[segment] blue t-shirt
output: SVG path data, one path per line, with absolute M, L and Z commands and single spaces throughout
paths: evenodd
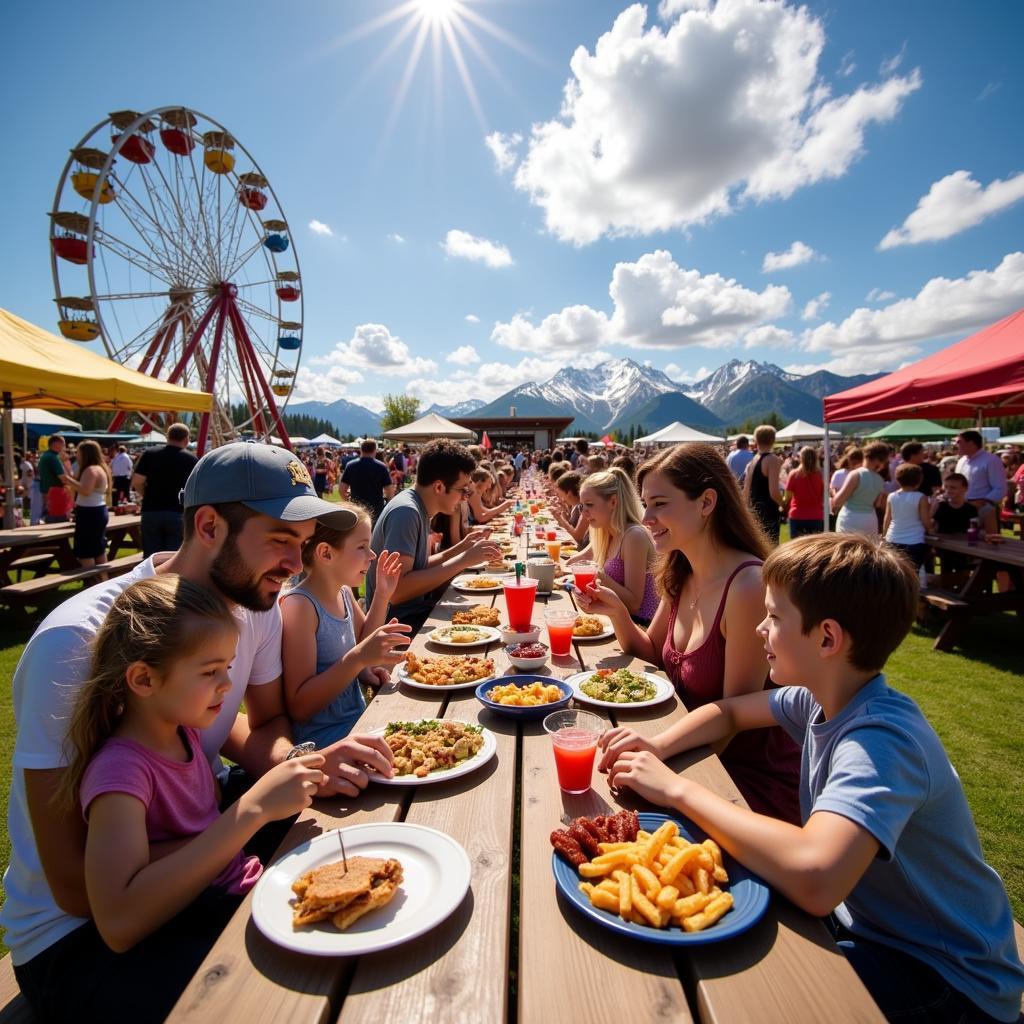
M 430 527 L 426 510 L 414 487 L 400 492 L 386 504 L 383 511 L 377 519 L 371 536 L 371 549 L 378 553 L 385 550 L 411 556 L 413 560 L 412 571 L 419 571 L 427 566 L 429 553 L 428 546 Z M 428 614 L 434 605 L 433 593 L 429 592 L 399 604 L 392 604 L 388 614 L 408 623 Z M 369 609 L 374 595 L 376 560 L 370 566 L 366 578 L 366 608 Z
M 821 707 L 807 689 L 790 685 L 769 692 L 774 719 L 802 746 L 800 797 L 803 820 L 819 810 L 841 815 L 870 832 L 881 845 L 878 856 L 836 912 L 838 920 L 855 935 L 894 947 L 927 963 L 988 1014 L 1000 1020 L 1017 1021 L 1024 984 L 1024 970 L 1016 951 L 1011 908 L 1000 876 L 984 862 L 975 826 L 959 779 L 936 734 L 913 700 L 887 686 L 883 675 L 878 675 L 834 718 L 826 721 Z

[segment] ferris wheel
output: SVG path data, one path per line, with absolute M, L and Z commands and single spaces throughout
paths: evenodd
M 95 127 L 73 148 L 59 180 L 50 219 L 51 260 L 60 332 L 67 338 L 86 343 L 100 340 L 110 358 L 161 380 L 213 393 L 215 407 L 198 420 L 198 452 L 244 435 L 269 440 L 274 434 L 291 446 L 280 414 L 293 388 L 301 354 L 303 306 L 298 259 L 278 198 L 253 157 L 221 123 L 185 107 L 163 107 L 145 113 L 118 110 Z M 174 409 L 164 415 L 140 414 L 146 430 L 164 428 L 174 417 Z M 109 429 L 119 430 L 128 413 L 119 411 Z

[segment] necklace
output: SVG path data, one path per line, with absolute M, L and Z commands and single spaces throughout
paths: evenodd
M 706 586 L 713 584 L 724 578 L 725 573 L 720 573 L 709 580 L 701 587 L 696 587 L 695 578 L 691 573 L 690 580 L 696 592 L 692 600 L 687 604 L 690 611 L 694 611 Z

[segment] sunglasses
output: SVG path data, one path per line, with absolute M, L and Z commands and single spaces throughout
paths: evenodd
M 446 493 L 452 493 L 456 491 L 466 498 L 470 496 L 474 493 L 474 489 L 472 485 L 459 488 L 453 488 L 446 487 Z

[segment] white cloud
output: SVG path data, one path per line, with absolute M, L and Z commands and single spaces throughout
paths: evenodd
M 989 81 L 980 92 L 976 99 L 979 102 L 985 100 L 996 92 L 1001 88 L 1001 82 L 995 81 Z
M 786 372 L 805 375 L 824 370 L 844 376 L 882 372 L 891 372 L 912 361 L 921 353 L 917 346 L 896 346 L 896 347 L 847 352 L 830 360 L 820 363 L 787 364 L 783 368 Z
M 675 382 L 686 385 L 692 385 L 705 378 L 712 372 L 710 368 L 702 365 L 697 371 L 686 371 L 674 363 L 670 363 L 665 366 L 664 371 L 666 375 Z
M 667 0 L 659 8 L 665 18 L 678 15 L 671 25 L 645 27 L 646 8 L 639 3 L 625 9 L 591 52 L 581 46 L 574 53 L 558 117 L 532 127 L 527 154 L 516 170 L 514 184 L 544 210 L 547 229 L 560 238 L 582 246 L 604 235 L 642 234 L 679 228 L 730 212 L 737 202 L 785 197 L 810 183 L 842 176 L 863 151 L 866 126 L 893 119 L 921 79 L 916 71 L 834 97 L 817 69 L 825 44 L 824 25 L 805 8 L 740 0 L 709 5 Z
M 763 325 L 750 331 L 744 335 L 742 341 L 744 349 L 767 348 L 780 348 L 791 347 L 796 344 L 796 337 L 791 331 L 772 325 Z
M 898 53 L 882 61 L 879 68 L 879 74 L 884 77 L 893 74 L 901 65 L 904 59 L 906 52 L 906 43 L 905 41 Z
M 522 134 L 514 133 L 507 135 L 496 131 L 485 137 L 484 142 L 492 154 L 497 170 L 502 173 L 511 170 L 520 159 L 517 150 L 523 141 Z
M 872 302 L 883 302 L 888 301 L 896 297 L 896 292 L 881 289 L 876 287 L 870 290 L 866 297 L 865 301 Z
M 412 355 L 407 345 L 396 336 L 392 335 L 386 325 L 369 323 L 357 326 L 351 339 L 347 342 L 340 342 L 326 355 L 313 357 L 310 361 L 313 365 L 365 370 L 376 373 L 385 373 L 389 376 L 396 376 L 433 373 L 437 371 L 437 364 L 432 360 Z
M 795 240 L 787 250 L 780 252 L 769 252 L 764 255 L 761 272 L 768 273 L 795 267 L 819 257 L 815 250 L 801 241 Z
M 480 362 L 480 357 L 475 348 L 471 345 L 463 345 L 450 352 L 446 358 L 446 362 L 461 365 L 468 365 Z
M 940 277 L 930 279 L 914 297 L 900 300 L 880 309 L 859 308 L 839 324 L 829 322 L 805 332 L 801 340 L 802 347 L 809 351 L 822 351 L 867 356 L 870 350 L 902 350 L 918 341 L 941 338 L 978 329 L 999 319 L 1024 305 L 1024 252 L 1014 252 L 1006 255 L 993 270 L 973 270 L 963 277 L 952 280 Z
M 308 228 L 314 233 L 323 236 L 330 237 L 334 235 L 333 229 L 327 224 L 316 219 L 314 219 L 309 222 Z
M 840 66 L 837 72 L 841 77 L 849 77 L 856 69 L 857 65 L 854 60 L 854 51 L 852 50 L 843 55 Z
M 449 257 L 461 258 L 477 262 L 481 262 L 490 267 L 495 268 L 510 266 L 513 262 L 510 252 L 506 246 L 478 237 L 459 229 L 452 229 L 447 232 L 446 238 L 442 246 Z
M 689 10 L 705 10 L 711 5 L 711 0 L 661 0 L 658 9 L 658 17 L 665 22 L 671 21 L 678 15 Z
M 986 188 L 973 178 L 968 170 L 958 170 L 932 184 L 927 194 L 920 199 L 916 208 L 906 219 L 901 227 L 889 231 L 877 247 L 882 251 L 898 246 L 945 239 L 969 229 L 1024 198 L 1024 173 L 1019 173 L 1006 180 L 995 179 Z
M 805 321 L 809 321 L 817 319 L 823 314 L 829 303 L 831 298 L 831 293 L 827 291 L 821 293 L 806 303 L 801 314 L 801 318 Z
M 358 371 L 348 369 L 342 366 L 332 366 L 326 372 L 318 373 L 305 366 L 299 366 L 290 402 L 302 402 L 312 400 L 331 402 L 343 397 L 352 400 L 348 393 L 350 384 L 363 383 L 363 375 Z
M 387 236 L 388 240 L 392 241 L 399 244 L 404 244 L 406 240 L 403 236 L 397 233 L 389 233 Z
M 643 255 L 634 263 L 621 262 L 615 265 L 609 289 L 613 310 L 611 315 L 584 305 L 569 306 L 534 323 L 524 314 L 517 314 L 509 323 L 497 323 L 490 338 L 497 344 L 522 351 L 568 354 L 594 351 L 599 345 L 616 343 L 636 348 L 674 348 L 691 343 L 716 347 L 734 343 L 743 334 L 764 323 L 785 314 L 792 298 L 787 287 L 769 286 L 759 293 L 717 274 L 702 275 L 699 270 L 681 268 L 667 251 L 660 250 Z
M 475 324 L 480 322 L 480 318 L 472 313 L 470 313 L 465 316 L 465 321 L 471 323 Z

